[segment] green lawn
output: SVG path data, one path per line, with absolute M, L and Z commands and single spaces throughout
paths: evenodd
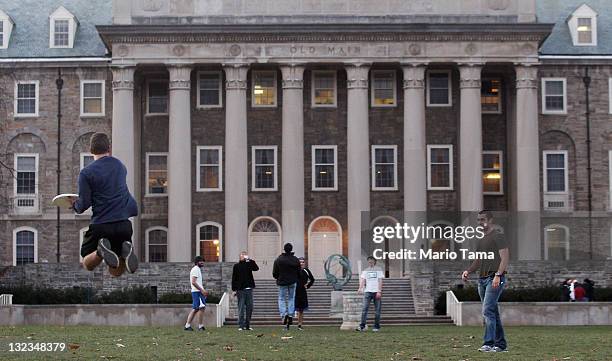
M 179 328 L 103 327 L 54 327 L 32 326 L 28 327 L 0 327 L 0 360 L 249 360 L 296 360 L 470 360 L 518 360 L 523 361 L 544 360 L 553 361 L 612 360 L 612 327 L 507 327 L 507 336 L 510 352 L 503 354 L 481 354 L 475 350 L 481 345 L 482 327 L 431 326 L 384 327 L 380 333 L 367 332 L 341 331 L 335 327 L 310 327 L 301 332 L 294 330 L 287 333 L 278 328 L 262 328 L 249 332 L 241 332 L 229 327 L 202 332 L 186 332 Z M 72 351 L 49 353 L 8 353 L 9 342 L 65 342 L 79 348 Z M 289 339 L 282 339 L 283 336 L 293 336 Z

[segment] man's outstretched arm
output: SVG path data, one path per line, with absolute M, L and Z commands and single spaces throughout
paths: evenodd
M 82 213 L 91 207 L 91 189 L 88 181 L 85 175 L 81 172 L 79 175 L 78 181 L 79 197 L 73 205 L 73 209 L 74 209 L 76 213 L 80 214 Z

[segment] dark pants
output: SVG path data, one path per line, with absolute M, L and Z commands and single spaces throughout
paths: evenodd
M 97 250 L 99 240 L 102 238 L 106 238 L 110 240 L 112 251 L 114 252 L 119 256 L 121 255 L 122 245 L 124 241 L 131 241 L 133 231 L 131 222 L 127 220 L 117 222 L 97 224 L 91 224 L 85 234 L 82 246 L 81 247 L 81 256 L 84 257 Z
M 253 289 L 246 289 L 244 290 L 237 290 L 239 320 L 238 320 L 240 328 L 247 329 L 250 327 L 250 322 L 253 310 Z
M 363 304 L 361 322 L 360 327 L 364 329 L 367 321 L 368 309 L 371 301 L 373 301 L 375 306 L 375 318 L 374 329 L 380 329 L 381 305 L 381 299 L 376 299 L 376 292 L 364 292 Z

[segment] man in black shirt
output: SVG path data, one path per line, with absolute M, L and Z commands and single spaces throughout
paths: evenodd
M 292 323 L 295 312 L 295 294 L 297 283 L 300 277 L 301 269 L 299 261 L 292 251 L 293 248 L 291 243 L 284 244 L 284 253 L 279 256 L 275 261 L 273 267 L 273 276 L 276 280 L 279 290 L 278 298 L 279 310 L 285 328 L 287 331 Z
M 252 330 L 250 324 L 253 308 L 253 288 L 255 288 L 255 284 L 252 272 L 260 269 L 254 260 L 250 259 L 246 251 L 242 251 L 240 254 L 240 261 L 233 266 L 232 281 L 232 288 L 234 296 L 238 296 L 239 330 Z
M 483 227 L 485 236 L 478 241 L 477 252 L 491 252 L 496 256 L 492 259 L 476 260 L 462 273 L 462 280 L 467 281 L 469 273 L 479 270 L 478 292 L 483 304 L 483 315 L 485 319 L 485 329 L 483 346 L 478 349 L 482 352 L 505 352 L 507 347 L 504 332 L 499 313 L 498 305 L 498 301 L 502 293 L 505 282 L 505 275 L 509 260 L 509 249 L 503 234 L 494 227 L 493 218 L 491 212 L 483 210 L 479 212 L 477 219 L 480 227 Z

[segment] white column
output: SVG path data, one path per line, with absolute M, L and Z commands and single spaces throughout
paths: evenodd
M 404 111 L 404 145 L 403 156 L 404 170 L 403 174 L 404 204 L 404 221 L 410 225 L 417 226 L 427 221 L 426 213 L 427 209 L 427 188 L 426 135 L 424 79 L 426 69 L 425 64 L 403 65 Z M 402 246 L 414 249 L 420 249 L 419 241 L 411 245 L 406 244 Z
M 524 260 L 540 259 L 541 246 L 540 237 L 540 201 L 539 138 L 538 115 L 537 68 L 530 66 L 524 66 L 518 65 L 516 69 L 516 85 L 517 89 L 516 112 L 516 136 L 515 140 L 516 148 L 516 185 L 517 209 L 518 213 L 517 222 L 518 258 Z
M 370 210 L 370 179 L 369 164 L 370 160 L 369 151 L 369 116 L 368 83 L 369 66 L 350 65 L 346 66 L 347 77 L 347 174 L 348 222 L 348 255 L 354 273 L 358 271 L 360 260 L 363 264 L 361 245 L 362 231 L 369 229 L 369 224 L 362 224 L 362 215 Z
M 247 79 L 248 67 L 243 64 L 234 64 L 224 66 L 226 77 L 226 119 L 225 170 L 225 236 L 224 240 L 226 248 L 225 261 L 238 261 L 240 251 L 247 249 L 248 243 L 247 235 L 248 221 L 248 175 L 247 168 L 248 164 L 247 157 Z
M 182 65 L 168 66 L 169 74 L 169 141 L 168 164 L 168 262 L 189 262 L 192 258 L 192 226 L 191 217 L 192 207 L 191 194 L 192 190 L 191 183 L 191 119 L 190 115 L 191 107 L 190 96 L 191 74 L 191 67 Z
M 459 141 L 460 155 L 459 169 L 460 173 L 460 210 L 463 212 L 473 212 L 481 210 L 483 206 L 482 181 L 482 135 L 481 96 L 481 65 L 460 65 L 460 137 Z
M 304 66 L 287 65 L 281 67 L 283 79 L 282 128 L 282 186 L 282 226 L 283 244 L 289 242 L 293 243 L 295 255 L 304 256 L 304 147 L 303 124 L 304 117 L 303 106 L 303 82 Z

